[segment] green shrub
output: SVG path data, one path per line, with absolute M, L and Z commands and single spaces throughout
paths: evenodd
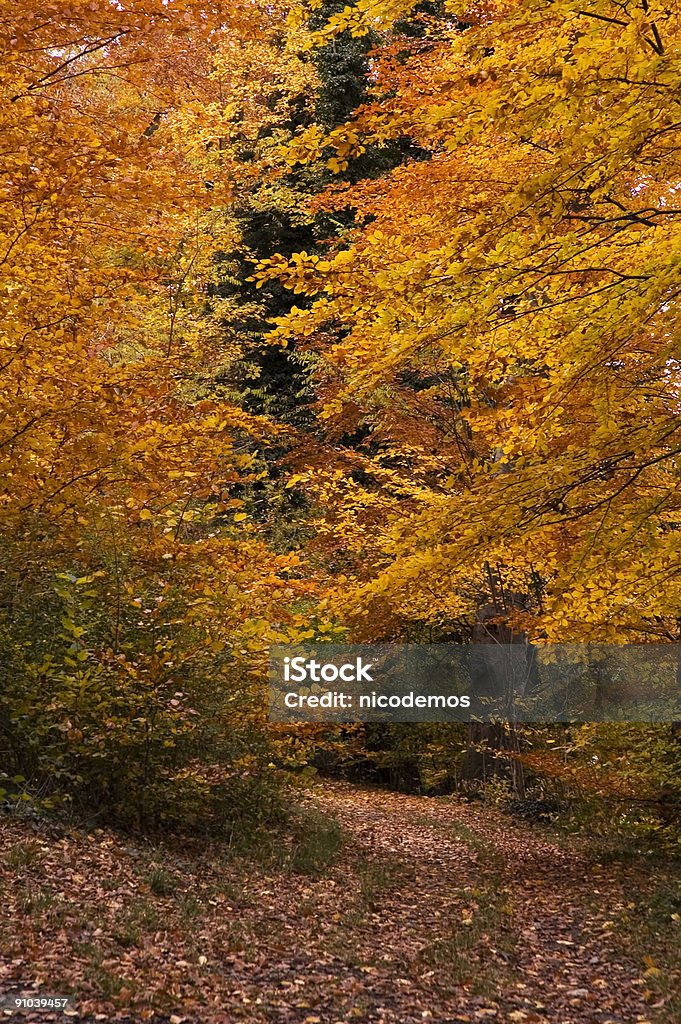
M 138 604 L 153 610 L 159 603 L 144 591 L 144 578 L 134 586 L 141 597 L 127 604 L 114 623 L 109 617 L 112 581 L 104 571 L 80 577 L 73 573 L 46 574 L 41 588 L 33 587 L 0 623 L 0 754 L 8 770 L 0 798 L 14 802 L 33 798 L 38 806 L 68 814 L 80 823 L 106 822 L 127 828 L 225 832 L 229 837 L 237 829 L 253 829 L 279 814 L 279 775 L 272 763 L 270 745 L 261 709 L 261 696 L 244 658 L 236 659 L 220 644 L 211 644 L 206 625 L 188 609 L 188 598 L 177 589 L 164 598 L 163 613 L 142 619 Z

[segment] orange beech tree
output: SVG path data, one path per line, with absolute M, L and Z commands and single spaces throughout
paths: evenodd
M 75 786 L 125 815 L 168 812 L 167 793 L 190 785 L 207 794 L 217 776 L 187 775 L 187 766 L 212 746 L 224 768 L 217 782 L 249 778 L 248 765 L 264 749 L 261 702 L 247 671 L 262 660 L 264 639 L 288 636 L 304 619 L 294 606 L 310 592 L 298 556 L 271 552 L 243 509 L 242 488 L 262 475 L 257 452 L 273 435 L 274 427 L 215 397 L 210 386 L 213 367 L 239 355 L 235 338 L 225 349 L 222 308 L 213 291 L 216 255 L 235 242 L 229 205 L 255 172 L 234 157 L 235 146 L 276 119 L 278 96 L 301 88 L 302 64 L 286 43 L 286 21 L 264 3 L 74 2 L 66 4 L 1 4 L 0 15 L 3 174 L 0 183 L 0 530 L 4 539 L 0 576 L 2 667 L 0 744 L 14 769 L 39 781 Z M 254 62 L 262 73 L 253 83 Z
M 381 179 L 328 190 L 325 205 L 355 210 L 356 227 L 322 259 L 305 252 L 261 262 L 257 272 L 262 281 L 275 277 L 312 302 L 278 322 L 272 341 L 285 345 L 293 338 L 317 352 L 319 417 L 333 443 L 297 472 L 326 510 L 319 532 L 333 553 L 332 604 L 363 637 L 401 635 L 415 621 L 448 628 L 471 613 L 491 578 L 532 597 L 532 610 L 520 618 L 533 635 L 559 641 L 676 639 L 681 611 L 679 475 L 679 210 L 681 120 L 676 76 L 681 45 L 681 17 L 670 5 L 649 0 L 499 1 L 479 4 L 448 2 L 414 40 L 398 35 L 388 24 L 412 5 L 365 2 L 338 14 L 308 42 L 313 47 L 347 26 L 358 34 L 383 24 L 385 43 L 373 52 L 373 97 L 347 124 L 327 133 L 314 126 L 299 134 L 288 151 L 291 162 L 325 160 L 335 170 L 366 148 L 409 137 L 425 155 Z

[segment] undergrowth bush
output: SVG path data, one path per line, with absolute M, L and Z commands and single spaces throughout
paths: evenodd
M 105 822 L 126 828 L 232 832 L 253 829 L 280 814 L 281 775 L 272 762 L 272 750 L 262 708 L 262 694 L 251 670 L 252 662 L 223 641 L 216 643 L 212 621 L 192 614 L 190 596 L 166 576 L 149 583 L 147 578 L 126 583 L 133 598 L 118 609 L 114 594 L 120 584 L 105 570 L 81 575 L 45 571 L 0 612 L 0 744 L 6 802 L 31 800 L 38 809 L 56 811 L 88 824 Z M 244 644 L 236 632 L 234 647 Z

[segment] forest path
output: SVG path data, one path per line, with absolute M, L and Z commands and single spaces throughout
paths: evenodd
M 313 977 L 326 962 L 325 996 L 300 1020 L 332 1022 L 356 1019 L 405 1024 L 418 1021 L 439 1024 L 486 1020 L 512 1024 L 629 1024 L 650 1019 L 641 978 L 644 968 L 623 961 L 610 936 L 617 919 L 626 910 L 637 881 L 632 872 L 594 865 L 576 851 L 562 848 L 528 825 L 514 823 L 479 804 L 414 797 L 341 785 L 324 787 L 314 798 L 341 823 L 352 841 L 346 856 L 353 861 L 354 884 L 348 881 L 346 893 L 338 892 L 339 927 L 330 935 L 323 916 L 312 923 L 318 934 L 305 942 Z M 333 947 L 332 938 L 338 939 L 339 950 L 331 963 L 324 956 Z
M 305 796 L 297 830 L 270 834 L 271 845 L 255 860 L 226 849 L 224 842 L 178 837 L 158 844 L 106 830 L 60 834 L 43 825 L 0 818 L 0 995 L 74 993 L 76 1023 L 179 1024 L 510 1024 L 681 1024 L 670 1002 L 655 1009 L 655 966 L 624 958 L 617 936 L 636 927 L 634 903 L 643 887 L 639 867 L 599 866 L 585 853 L 551 840 L 544 832 L 506 818 L 488 806 L 324 783 Z M 58 1014 L 22 1017 L 31 1024 L 65 1020 Z

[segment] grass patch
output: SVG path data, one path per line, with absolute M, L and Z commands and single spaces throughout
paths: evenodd
M 561 812 L 552 816 L 550 821 L 532 822 L 554 841 L 584 852 L 592 859 L 602 864 L 631 864 L 642 859 L 658 859 L 665 862 L 680 858 L 677 829 L 661 828 L 659 816 L 651 812 L 648 805 L 640 806 L 622 801 L 582 796 L 563 802 Z
M 249 836 L 247 842 L 234 851 L 247 859 L 254 860 L 266 869 L 320 877 L 337 862 L 344 846 L 344 834 L 339 822 L 315 809 L 304 808 L 290 818 L 285 829 L 264 831 L 257 836 Z
M 130 980 L 96 965 L 91 971 L 90 978 L 102 999 L 116 1002 L 125 1003 L 129 1001 L 133 988 Z
M 479 883 L 477 887 L 466 887 L 461 891 L 466 900 L 452 915 L 445 933 L 420 951 L 423 964 L 436 971 L 444 990 L 466 985 L 471 994 L 490 998 L 499 997 L 512 986 L 514 980 L 512 964 L 518 940 L 513 921 L 513 910 L 503 883 L 505 859 L 501 851 L 460 821 L 439 822 L 435 819 L 425 818 L 424 824 L 462 842 L 476 855 Z M 489 958 L 489 945 L 495 949 L 495 960 Z
M 333 819 L 327 817 L 318 812 L 313 812 L 306 815 L 305 819 L 297 824 L 294 830 L 287 866 L 292 872 L 310 875 L 321 875 L 336 862 L 343 846 L 344 838 L 341 826 Z
M 55 927 L 63 922 L 69 915 L 69 907 L 61 896 L 52 892 L 47 889 L 35 886 L 27 886 L 18 893 L 18 906 L 22 913 L 31 918 L 39 930 Z
M 383 895 L 398 886 L 406 884 L 408 872 L 407 867 L 401 861 L 382 859 L 364 859 L 354 863 L 354 867 L 359 880 L 359 887 L 360 897 L 364 905 L 370 910 L 374 910 Z
M 145 935 L 156 932 L 160 928 L 161 922 L 161 916 L 158 910 L 150 901 L 136 901 L 130 905 L 121 913 L 117 917 L 112 930 L 112 936 L 119 945 L 125 948 L 129 948 L 141 946 Z
M 475 853 L 480 866 L 495 872 L 500 872 L 506 863 L 503 854 L 486 840 L 460 822 L 448 822 L 447 831 L 456 838 L 461 840 Z
M 376 861 L 366 861 L 360 863 L 357 868 L 360 884 L 360 894 L 363 901 L 371 908 L 376 904 L 377 898 L 393 885 L 393 874 L 386 862 Z
M 127 922 L 119 928 L 115 928 L 112 934 L 113 939 L 117 944 L 126 949 L 139 947 L 142 942 L 142 932 L 130 922 Z
M 652 891 L 634 900 L 628 908 L 617 920 L 612 935 L 623 953 L 639 964 L 645 985 L 645 999 L 650 1005 L 649 1018 L 657 1024 L 681 1024 L 681 872 L 661 877 Z
M 449 933 L 424 948 L 421 955 L 425 964 L 438 971 L 444 985 L 448 987 L 467 984 L 473 994 L 488 996 L 498 995 L 510 986 L 511 963 L 517 944 L 517 937 L 513 928 L 513 913 L 497 875 L 486 878 L 482 887 L 465 889 L 468 902 L 449 922 Z M 494 946 L 496 959 L 489 959 L 489 945 Z
M 39 862 L 39 848 L 37 844 L 30 841 L 15 843 L 7 852 L 4 859 L 7 867 L 14 870 L 34 865 Z
M 180 894 L 177 899 L 177 905 L 179 913 L 185 921 L 193 921 L 202 916 L 204 909 L 201 901 L 191 894 L 186 892 Z
M 243 886 L 240 882 L 226 880 L 222 879 L 218 884 L 212 887 L 210 891 L 213 895 L 217 894 L 223 896 L 233 904 L 240 906 L 247 906 L 251 904 L 251 899 L 246 893 Z
M 152 893 L 157 896 L 164 897 L 172 895 L 176 890 L 177 886 L 177 882 L 174 876 L 160 866 L 154 866 L 148 876 L 148 883 Z

